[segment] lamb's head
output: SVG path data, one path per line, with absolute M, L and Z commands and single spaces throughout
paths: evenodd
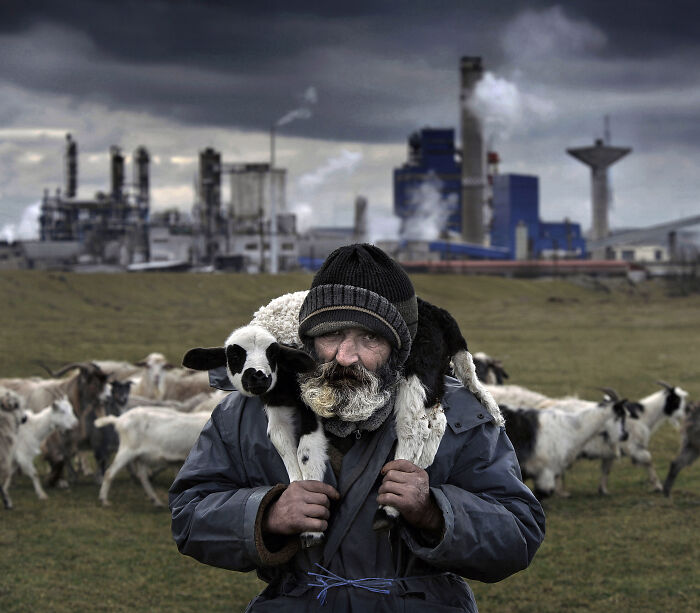
M 260 396 L 273 389 L 276 385 L 280 369 L 284 369 L 293 372 L 303 372 L 312 369 L 315 364 L 314 360 L 303 351 L 279 344 L 271 333 L 259 326 L 247 325 L 234 331 L 227 339 L 224 347 L 190 349 L 183 358 L 183 366 L 197 370 L 208 370 L 225 365 L 229 379 L 235 388 L 246 396 Z
M 74 428 L 78 425 L 78 420 L 74 412 L 73 407 L 67 397 L 64 396 L 53 401 L 51 407 L 51 420 L 59 430 L 70 430 Z

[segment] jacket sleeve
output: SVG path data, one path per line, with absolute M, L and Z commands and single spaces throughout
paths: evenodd
M 169 503 L 172 520 L 172 534 L 180 552 L 208 565 L 239 571 L 248 571 L 258 567 L 280 564 L 291 558 L 298 548 L 298 539 L 280 537 L 273 543 L 264 539 L 261 529 L 262 517 L 265 506 L 276 499 L 286 487 L 282 484 L 251 486 L 248 482 L 238 444 L 238 426 L 228 426 L 231 420 L 227 419 L 226 438 L 231 437 L 235 444 L 227 445 L 222 434 L 222 405 L 218 406 L 202 431 L 169 491 Z
M 465 439 L 447 483 L 431 487 L 431 493 L 443 513 L 444 531 L 441 540 L 433 546 L 407 526 L 402 524 L 402 536 L 414 554 L 437 567 L 449 570 L 467 578 L 487 582 L 498 581 L 527 567 L 544 538 L 545 528 L 545 517 L 541 506 L 530 490 L 522 481 L 518 461 L 504 428 L 498 428 L 490 421 L 463 433 Z

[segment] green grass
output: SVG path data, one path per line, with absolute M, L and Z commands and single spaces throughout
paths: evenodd
M 482 350 L 502 359 L 513 381 L 553 395 L 572 393 L 597 398 L 596 386 L 610 386 L 633 399 L 653 392 L 658 378 L 686 388 L 696 400 L 700 394 L 700 296 L 669 298 L 664 285 L 655 281 L 636 288 L 621 282 L 608 284 L 542 280 L 528 281 L 486 277 L 416 275 L 413 279 L 419 295 L 448 309 L 458 319 L 472 351 Z M 139 486 L 121 474 L 113 486 L 110 509 L 97 506 L 97 486 L 84 476 L 70 491 L 49 491 L 50 501 L 38 502 L 26 477 L 15 478 L 11 491 L 17 510 L 0 513 L 0 611 L 240 611 L 263 584 L 252 574 L 231 573 L 201 565 L 178 553 L 171 538 L 168 512 L 154 509 Z M 670 500 L 649 490 L 644 471 L 625 460 L 617 464 L 610 478 L 611 497 L 597 496 L 598 463 L 579 461 L 566 476 L 572 498 L 547 500 L 547 538 L 529 569 L 495 585 L 471 582 L 481 611 L 699 611 L 700 602 L 700 462 L 682 471 Z M 272 297 L 309 286 L 310 275 L 265 276 L 162 274 L 120 275 L 81 275 L 65 273 L 5 272 L 0 273 L 0 311 L 5 325 L 0 326 L 0 376 L 44 375 L 35 362 L 39 358 L 54 367 L 69 361 L 110 358 L 137 361 L 152 351 L 160 351 L 176 363 L 189 347 L 220 344 L 232 328 L 245 323 L 256 308 Z M 667 424 L 653 437 L 651 447 L 657 471 L 663 477 L 678 447 L 678 433 Z M 155 488 L 164 495 L 175 473 L 167 470 L 155 479 Z

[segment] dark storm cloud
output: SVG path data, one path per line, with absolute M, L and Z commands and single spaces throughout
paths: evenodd
M 314 121 L 291 124 L 286 133 L 339 140 L 396 141 L 424 123 L 457 124 L 459 56 L 466 54 L 483 55 L 487 70 L 529 69 L 528 77 L 541 83 L 609 91 L 647 91 L 697 79 L 698 9 L 692 2 L 673 2 L 672 7 L 656 2 L 566 2 L 562 11 L 588 28 L 587 57 L 579 59 L 576 47 L 561 55 L 557 47 L 528 61 L 528 53 L 542 43 L 540 34 L 527 31 L 553 3 L 547 2 L 394 2 L 319 3 L 315 2 L 173 2 L 57 0 L 52 2 L 12 1 L 0 4 L 0 78 L 32 91 L 62 94 L 103 103 L 108 107 L 143 111 L 189 123 L 263 131 L 298 103 L 298 96 L 311 84 L 319 92 L 319 104 L 313 109 Z
M 297 103 L 297 97 L 311 84 L 319 91 L 319 103 L 314 109 L 314 122 L 291 124 L 286 132 L 339 140 L 395 141 L 423 123 L 426 107 L 434 109 L 428 121 L 456 125 L 459 56 L 466 54 L 482 55 L 488 70 L 506 69 L 514 64 L 502 40 L 502 26 L 522 12 L 551 8 L 552 2 L 363 2 L 345 3 L 289 2 L 172 2 L 59 0 L 52 2 L 5 2 L 0 5 L 0 78 L 30 90 L 64 94 L 104 103 L 109 107 L 144 111 L 189 123 L 264 130 Z M 698 9 L 693 2 L 674 2 L 671 7 L 655 2 L 588 2 L 566 2 L 565 11 L 571 19 L 583 20 L 600 30 L 605 42 L 577 72 L 573 58 L 540 58 L 541 79 L 595 88 L 651 88 L 688 79 L 691 59 L 698 46 Z M 631 59 L 652 61 L 660 56 L 673 59 L 667 65 L 646 72 L 642 63 L 631 73 L 616 69 Z

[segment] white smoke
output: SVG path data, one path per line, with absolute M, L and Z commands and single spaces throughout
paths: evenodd
M 290 123 L 298 119 L 308 119 L 312 117 L 311 106 L 317 103 L 318 97 L 315 87 L 309 86 L 302 95 L 302 103 L 299 107 L 288 112 L 275 122 L 276 128 Z
M 4 225 L 0 230 L 0 239 L 12 243 L 17 240 L 35 240 L 39 238 L 39 218 L 42 204 L 38 202 L 25 208 L 18 223 L 9 223 Z
M 324 164 L 311 172 L 303 174 L 298 180 L 299 187 L 303 190 L 311 190 L 316 189 L 326 182 L 332 176 L 340 172 L 351 174 L 363 158 L 362 152 L 354 152 L 349 150 L 343 149 L 340 154 L 327 160 Z
M 314 224 L 315 219 L 313 208 L 308 202 L 299 202 L 291 206 L 290 210 L 296 217 L 296 228 L 299 233 L 306 233 Z
M 549 101 L 532 94 L 521 91 L 517 84 L 504 78 L 497 76 L 490 72 L 486 72 L 477 84 L 471 97 L 466 103 L 473 112 L 480 118 L 484 131 L 488 134 L 501 140 L 507 140 L 513 133 L 525 131 L 532 124 L 552 118 L 555 113 L 555 106 Z
M 409 205 L 412 211 L 411 215 L 403 219 L 400 231 L 400 238 L 404 240 L 437 240 L 445 228 L 447 220 L 457 205 L 457 194 L 452 193 L 445 198 L 442 193 L 443 183 L 434 172 L 430 170 L 425 181 L 411 191 L 409 195 Z

